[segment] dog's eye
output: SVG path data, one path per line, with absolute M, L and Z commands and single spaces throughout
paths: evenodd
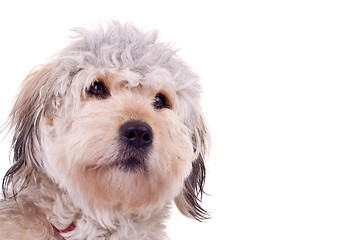
M 168 102 L 166 97 L 165 95 L 161 93 L 157 93 L 155 97 L 154 102 L 153 104 L 154 108 L 159 110 L 165 108 L 169 108 Z
M 87 91 L 90 95 L 95 96 L 101 98 L 106 98 L 108 95 L 109 94 L 107 89 L 105 85 L 102 81 L 96 81 L 98 82 L 94 82 Z

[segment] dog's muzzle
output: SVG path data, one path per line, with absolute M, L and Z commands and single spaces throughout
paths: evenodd
M 122 146 L 120 153 L 120 164 L 123 169 L 133 171 L 137 170 L 140 168 L 144 168 L 146 164 L 146 160 L 149 149 L 151 147 L 153 140 L 153 132 L 151 127 L 147 123 L 140 121 L 136 120 L 132 120 L 124 123 L 120 128 L 120 141 Z

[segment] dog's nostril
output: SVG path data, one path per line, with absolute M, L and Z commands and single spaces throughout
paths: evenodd
M 150 135 L 151 134 L 144 134 L 143 139 L 143 140 L 147 142 L 152 140 L 152 139 Z
M 131 146 L 138 148 L 141 148 L 149 146 L 152 142 L 153 137 L 153 133 L 151 128 L 147 123 L 139 121 L 128 121 L 121 126 L 120 131 L 122 138 L 125 142 Z
M 136 133 L 133 131 L 130 132 L 125 135 L 125 136 L 127 139 L 132 140 L 136 137 Z

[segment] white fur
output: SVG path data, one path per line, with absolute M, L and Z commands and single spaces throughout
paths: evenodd
M 107 29 L 100 28 L 92 30 L 77 28 L 73 43 L 61 51 L 46 64 L 34 70 L 25 80 L 10 117 L 10 125 L 14 130 L 14 166 L 19 166 L 18 170 L 10 169 L 6 177 L 5 194 L 9 196 L 14 191 L 17 195 L 18 203 L 9 197 L 0 204 L 0 239 L 54 239 L 61 239 L 60 235 L 66 239 L 166 239 L 164 222 L 168 216 L 171 203 L 174 199 L 179 209 L 184 215 L 200 220 L 207 213 L 197 204 L 201 199 L 205 174 L 202 163 L 209 143 L 208 134 L 200 106 L 200 86 L 197 77 L 167 44 L 158 43 L 156 32 L 144 33 L 130 25 L 123 26 L 116 22 L 111 22 Z M 126 172 L 114 166 L 124 148 L 119 141 L 119 127 L 128 120 L 138 120 L 148 123 L 152 128 L 154 135 L 151 151 L 147 154 L 146 169 L 136 172 Z M 111 95 L 105 99 L 98 99 L 88 94 L 89 87 L 99 79 L 105 83 Z M 172 106 L 159 110 L 153 107 L 154 96 L 159 92 L 164 92 Z M 23 206 L 38 213 L 39 224 L 32 223 Z M 64 229 L 73 223 L 77 226 L 74 230 L 59 235 L 52 227 Z M 7 229 L 12 223 L 20 227 L 13 231 Z

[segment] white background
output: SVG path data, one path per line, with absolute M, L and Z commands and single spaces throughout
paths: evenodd
M 208 165 L 207 192 L 212 195 L 204 197 L 205 207 L 212 212 L 212 219 L 202 223 L 186 219 L 175 210 L 168 229 L 171 239 L 278 239 L 360 239 L 360 16 L 360 8 L 356 1 L 277 1 L 135 1 L 73 1 L 58 1 L 4 1 L 0 5 L 0 103 L 0 122 L 5 122 L 21 82 L 34 66 L 44 62 L 69 42 L 70 29 L 77 26 L 89 26 L 111 19 L 129 21 L 146 30 L 158 29 L 163 41 L 169 42 L 181 49 L 179 53 L 201 77 L 204 88 L 203 105 L 213 136 L 213 146 Z M 0 174 L 2 177 L 9 166 L 9 137 L 0 143 Z

